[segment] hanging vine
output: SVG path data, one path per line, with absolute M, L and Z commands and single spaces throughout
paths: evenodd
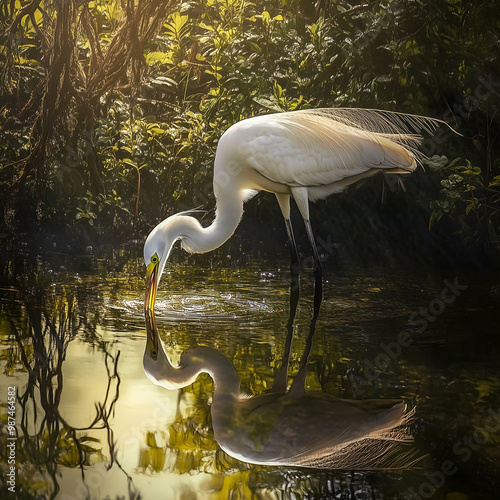
M 86 150 L 84 158 L 91 192 L 102 193 L 105 189 L 96 161 L 96 154 L 93 146 L 96 109 L 101 99 L 115 89 L 127 90 L 132 98 L 146 67 L 143 52 L 144 46 L 156 31 L 172 8 L 172 0 L 127 0 L 115 5 L 120 11 L 118 28 L 109 39 L 100 35 L 90 9 L 97 9 L 95 3 L 87 0 L 43 2 L 39 0 L 33 0 L 20 8 L 15 8 L 15 1 L 3 5 L 2 13 L 4 60 L 0 82 L 3 92 L 11 98 L 3 111 L 4 119 L 0 127 L 0 132 L 17 130 L 28 116 L 33 120 L 30 143 L 25 156 L 9 165 L 16 170 L 13 186 L 15 198 L 19 201 L 20 193 L 42 199 L 47 177 L 47 156 L 62 152 L 67 144 L 76 145 L 82 133 L 86 133 L 84 138 L 90 145 Z M 25 105 L 19 95 L 27 90 L 22 88 L 23 53 L 38 50 L 38 60 L 43 62 L 43 67 L 39 69 L 41 76 Z M 90 58 L 79 57 L 87 46 L 90 53 Z

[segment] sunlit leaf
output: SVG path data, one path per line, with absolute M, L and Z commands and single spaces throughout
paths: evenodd
M 158 51 L 154 52 L 150 52 L 146 54 L 146 60 L 147 64 L 151 65 L 158 64 L 164 64 L 172 62 L 172 60 L 171 53 L 161 52 Z

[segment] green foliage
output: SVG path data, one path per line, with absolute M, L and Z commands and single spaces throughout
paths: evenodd
M 103 217 L 103 213 L 107 216 L 111 215 L 113 219 L 113 224 L 117 223 L 117 220 L 120 215 L 130 215 L 130 212 L 124 207 L 121 199 L 117 194 L 116 190 L 114 189 L 106 194 L 100 194 L 95 196 L 88 190 L 84 196 L 78 198 L 79 203 L 77 207 L 76 220 L 86 223 L 91 226 L 94 226 L 95 221 Z
M 432 213 L 430 223 L 431 225 L 439 221 L 445 216 L 450 218 L 458 224 L 460 232 L 467 243 L 500 243 L 498 235 L 500 231 L 500 175 L 496 175 L 491 181 L 485 179 L 481 168 L 472 165 L 470 161 L 457 158 L 449 163 L 440 161 L 427 162 L 430 169 L 439 170 L 444 177 L 441 181 L 442 188 L 438 199 L 431 202 Z
M 25 3 L 12 2 L 1 9 L 2 28 L 0 70 L 4 98 L 1 103 L 0 184 L 5 225 L 44 228 L 67 226 L 77 238 L 143 236 L 146 227 L 170 213 L 195 206 L 212 206 L 211 171 L 218 138 L 235 121 L 263 112 L 334 106 L 373 107 L 435 116 L 449 122 L 473 141 L 441 135 L 425 144 L 426 154 L 451 154 L 465 158 L 443 170 L 443 190 L 432 203 L 433 223 L 445 215 L 456 220 L 465 238 L 484 243 L 498 234 L 496 191 L 500 182 L 494 167 L 499 148 L 495 141 L 499 123 L 498 69 L 500 40 L 494 0 L 476 3 L 461 1 L 425 3 L 415 1 L 321 2 L 315 9 L 304 2 L 220 0 L 189 1 L 182 4 L 138 3 L 134 10 L 115 0 L 45 4 L 33 0 Z M 68 19 L 69 32 L 58 32 L 57 18 Z M 69 54 L 62 61 L 50 60 L 51 53 Z M 474 168 L 464 176 L 469 161 Z M 444 227 L 434 223 L 433 231 Z

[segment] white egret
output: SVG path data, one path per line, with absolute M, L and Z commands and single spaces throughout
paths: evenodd
M 212 423 L 215 439 L 223 450 L 232 457 L 254 464 L 339 468 L 390 468 L 410 466 L 415 460 L 414 452 L 401 449 L 402 444 L 410 440 L 407 428 L 412 412 L 405 413 L 405 404 L 400 400 L 343 400 L 322 392 L 305 390 L 306 363 L 303 363 L 289 391 L 276 391 L 250 397 L 241 395 L 239 377 L 231 361 L 217 349 L 206 347 L 196 347 L 183 352 L 177 367 L 172 366 L 156 328 L 153 311 L 146 310 L 147 341 L 143 359 L 144 370 L 151 381 L 170 390 L 183 388 L 193 383 L 201 372 L 208 373 L 213 379 L 215 388 L 211 407 Z
M 442 121 L 399 113 L 375 110 L 337 108 L 295 111 L 254 117 L 243 120 L 230 127 L 222 136 L 217 148 L 214 166 L 213 187 L 216 200 L 216 215 L 212 224 L 205 228 L 194 218 L 183 213 L 170 216 L 155 227 L 149 235 L 144 246 L 144 257 L 147 268 L 147 283 L 146 305 L 153 308 L 157 287 L 173 244 L 180 239 L 182 248 L 191 253 L 203 253 L 216 249 L 231 237 L 242 218 L 244 202 L 261 190 L 275 193 L 284 218 L 288 236 L 296 253 L 290 217 L 290 198 L 293 197 L 303 218 L 316 263 L 319 268 L 319 259 L 309 218 L 309 202 L 340 192 L 353 183 L 381 171 L 400 174 L 410 173 L 416 168 L 419 155 L 417 148 L 422 140 L 421 131 L 433 132 Z

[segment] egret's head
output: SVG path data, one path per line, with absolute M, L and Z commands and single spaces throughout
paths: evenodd
M 147 270 L 146 287 L 146 293 L 144 307 L 146 311 L 154 309 L 154 306 L 157 288 L 172 246 L 177 238 L 173 238 L 170 229 L 169 224 L 164 224 L 170 219 L 166 219 L 152 230 L 147 239 L 144 246 L 144 259 Z
M 147 280 L 145 304 L 145 310 L 153 309 L 158 285 L 173 244 L 178 240 L 180 240 L 182 248 L 190 253 L 208 251 L 199 245 L 199 241 L 192 238 L 202 232 L 202 227 L 198 221 L 192 217 L 180 213 L 169 217 L 156 226 L 149 235 L 144 246 L 144 258 L 147 269 Z

